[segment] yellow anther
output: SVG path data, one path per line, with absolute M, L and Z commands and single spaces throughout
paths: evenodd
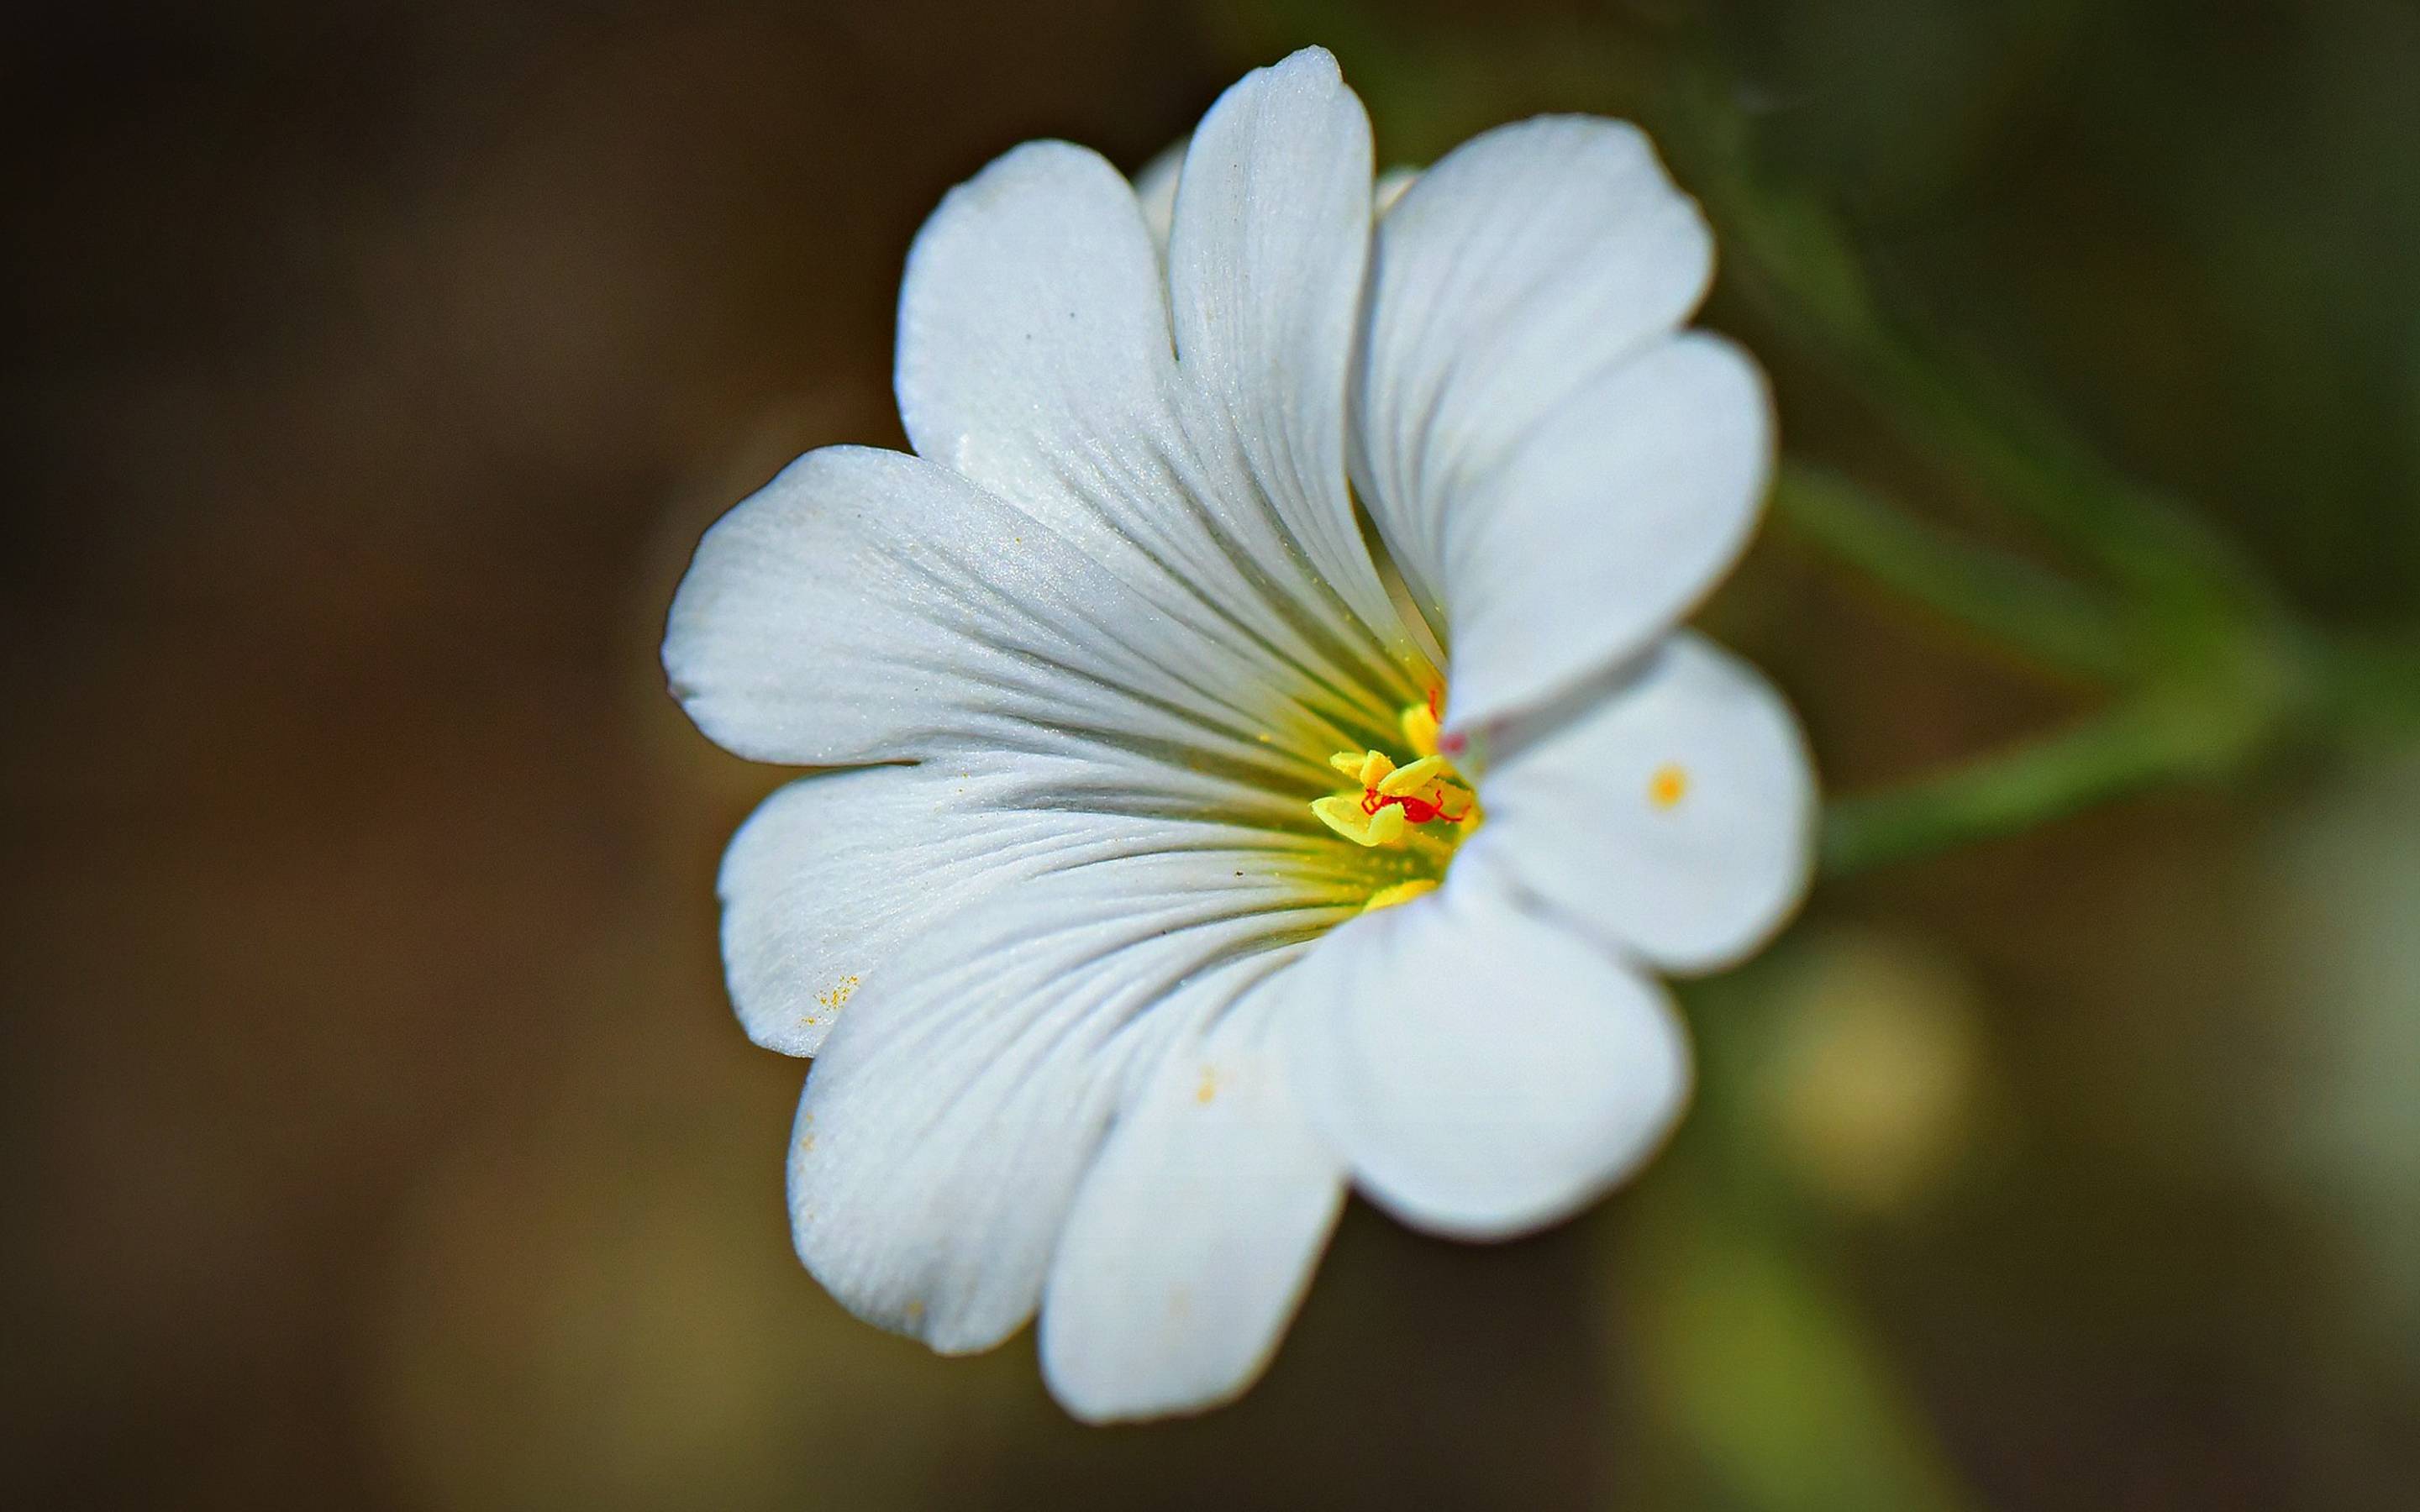
M 1382 888 L 1373 894 L 1365 904 L 1363 912 L 1371 912 L 1404 903 L 1435 890 L 1440 884 L 1435 879 L 1422 878 L 1410 880 Z
M 1373 749 L 1369 751 L 1347 751 L 1336 753 L 1329 758 L 1331 766 L 1367 789 L 1374 788 L 1395 771 L 1393 761 L 1382 752 Z
M 1371 838 L 1364 843 L 1374 845 L 1401 844 L 1406 826 L 1404 816 L 1400 807 L 1388 807 L 1370 816 L 1368 829 Z
M 1437 755 L 1438 717 L 1429 702 L 1421 702 L 1407 706 L 1401 712 L 1400 722 L 1406 744 L 1417 758 Z
M 1373 786 L 1381 795 L 1393 796 L 1417 793 L 1433 782 L 1443 783 L 1452 775 L 1452 766 L 1443 758 L 1432 753 L 1383 776 Z
M 1368 848 L 1399 843 L 1404 840 L 1405 821 L 1400 806 L 1385 806 L 1373 812 L 1364 810 L 1361 795 L 1338 793 L 1313 801 L 1310 807 L 1327 827 L 1346 839 Z

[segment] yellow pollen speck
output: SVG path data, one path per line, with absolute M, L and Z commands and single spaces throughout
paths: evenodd
M 1200 1081 L 1195 1092 L 1194 1099 L 1197 1103 L 1205 1105 L 1214 1101 L 1218 1089 L 1218 1082 L 1215 1067 L 1204 1065 L 1202 1070 Z
M 861 978 L 855 974 L 842 979 L 833 988 L 818 995 L 817 1001 L 826 1011 L 836 1011 L 848 1000 L 860 985 Z M 808 1023 L 812 1025 L 818 1021 L 809 1018 Z
M 905 1317 L 911 1322 L 922 1319 L 925 1310 L 925 1304 L 922 1299 L 910 1299 L 903 1309 Z
M 816 1143 L 815 1136 L 812 1134 L 806 1134 L 801 1136 L 799 1142 L 799 1149 L 801 1154 L 811 1153 L 814 1150 Z
M 1652 806 L 1660 810 L 1670 810 L 1682 802 L 1686 795 L 1690 785 L 1690 778 L 1686 769 L 1676 764 L 1667 764 L 1656 770 L 1651 777 L 1648 787 L 1648 799 Z

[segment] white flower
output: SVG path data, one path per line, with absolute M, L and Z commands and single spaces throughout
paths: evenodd
M 1685 1035 L 1653 973 L 1706 970 L 1749 952 L 1795 907 L 1808 874 L 1812 777 L 1791 715 L 1754 672 L 1675 625 L 1728 567 L 1750 532 L 1771 465 L 1770 409 L 1758 369 L 1731 345 L 1682 329 L 1711 278 L 1709 231 L 1630 125 L 1542 117 L 1477 137 L 1421 176 L 1375 220 L 1370 128 L 1327 54 L 1311 49 L 1244 79 L 1202 121 L 1174 181 L 1138 191 L 1094 153 L 1058 142 L 1022 146 L 948 195 L 913 245 L 899 309 L 896 392 L 914 455 L 840 446 L 807 455 L 708 532 L 673 609 L 664 661 L 687 711 L 716 742 L 752 759 L 829 768 L 772 796 L 734 841 L 721 875 L 730 991 L 757 1043 L 814 1056 L 788 1167 L 796 1242 L 806 1266 L 853 1312 L 951 1353 L 991 1348 L 1036 1313 L 1051 1389 L 1079 1417 L 1125 1419 L 1202 1408 L 1244 1390 L 1273 1352 L 1351 1185 L 1409 1224 L 1467 1239 L 1516 1234 L 1567 1216 L 1637 1167 L 1674 1123 L 1691 1081 Z

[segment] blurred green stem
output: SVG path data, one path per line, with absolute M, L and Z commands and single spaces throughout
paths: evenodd
M 1884 327 L 1826 332 L 1869 395 L 1939 468 L 1965 480 L 2038 529 L 2063 551 L 2169 613 L 2197 618 L 2269 597 L 2260 579 L 2193 511 L 2107 471 L 2066 427 L 2013 393 L 1956 363 L 1928 360 L 1905 338 Z
M 2032 563 L 1993 550 L 1916 517 L 1857 482 L 1816 466 L 1792 461 L 1784 465 L 1776 491 L 1776 512 L 1796 534 L 1891 591 L 1962 625 L 1988 643 L 2051 670 L 2120 690 L 2117 702 L 2069 729 L 1885 792 L 1838 801 L 1827 812 L 1822 850 L 1823 874 L 1840 876 L 2026 830 L 2138 791 L 2180 781 L 2216 779 L 2243 767 L 2269 748 L 2299 714 L 2325 709 L 2338 718 L 2368 716 L 2389 692 L 2404 692 L 2406 666 L 2382 653 L 2356 664 L 2334 647 L 2298 640 L 2265 620 L 2200 625 L 2197 635 L 2144 636 L 2134 615 Z
M 1795 463 L 1784 469 L 1776 507 L 1799 534 L 1888 588 L 2025 658 L 2115 687 L 2114 702 L 2063 732 L 2024 742 L 1905 785 L 1836 801 L 1826 813 L 1821 851 L 1823 874 L 1839 877 L 2030 829 L 2149 788 L 2241 779 L 2281 751 L 2303 745 L 2336 748 L 2420 738 L 2420 640 L 2379 640 L 2320 634 L 2273 612 L 2253 611 L 2146 636 L 2139 627 L 2154 612 L 2109 605 L 2031 563 L 2004 556 L 1906 515 L 1856 483 Z
M 1880 793 L 1851 796 L 1829 807 L 1821 846 L 1823 874 L 1839 877 L 2034 828 L 2143 790 L 2183 782 L 2215 782 L 2243 774 L 2292 739 L 2346 739 L 2372 730 L 2420 731 L 2420 656 L 2402 646 L 2358 646 L 2316 636 L 2273 614 L 2253 612 L 2144 632 L 2158 611 L 2106 602 L 2032 563 L 2001 555 L 1914 517 L 1856 484 L 1816 468 L 1786 466 L 1776 497 L 1779 513 L 1804 537 L 1888 588 L 2024 658 L 2114 687 L 2114 702 L 2070 728 Z
M 1820 860 L 1824 876 L 1839 877 L 2036 827 L 2108 800 L 2181 779 L 2204 777 L 2224 766 L 2242 736 L 2226 722 L 2190 717 L 2153 702 L 2121 705 L 2071 729 L 1900 787 L 1838 801 L 1826 811 Z
M 2240 779 L 2283 749 L 2304 743 L 2336 748 L 2420 738 L 2420 639 L 2381 640 L 2320 634 L 2272 611 L 2242 606 L 2230 617 L 2144 629 L 2159 613 L 2140 606 L 2111 605 L 2027 562 L 2005 556 L 1911 517 L 1857 484 L 1815 467 L 1786 465 L 1776 493 L 1776 511 L 1797 533 L 1885 587 L 2030 661 L 2115 687 L 2115 702 L 2071 727 L 1893 789 L 1836 801 L 1827 811 L 1821 856 L 1823 874 L 1839 877 L 2032 828 L 2149 788 Z
M 2027 562 L 1966 542 L 1916 518 L 1854 481 L 1818 466 L 1786 461 L 1776 486 L 1775 508 L 1781 520 L 1800 536 L 1886 587 L 2037 664 L 2103 685 L 2123 681 L 2133 664 L 2131 633 L 2112 609 L 2071 583 Z
M 2317 694 L 2329 719 L 2350 740 L 2381 737 L 2402 743 L 2420 735 L 2420 638 L 2402 641 L 2346 637 L 2325 645 L 2311 656 L 2321 679 Z

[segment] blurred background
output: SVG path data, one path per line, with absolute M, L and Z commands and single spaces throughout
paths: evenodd
M 1586 1220 L 1497 1249 L 1417 1239 L 1357 1206 L 1269 1378 L 1237 1407 L 1171 1427 L 1084 1431 L 1047 1402 L 1027 1336 L 981 1360 L 945 1362 L 845 1318 L 791 1258 L 780 1174 L 801 1066 L 748 1045 L 721 995 L 711 883 L 721 842 L 779 776 L 713 749 L 665 697 L 654 654 L 670 593 L 701 528 L 798 451 L 837 440 L 899 444 L 887 393 L 891 311 L 908 239 L 944 190 L 1021 138 L 1060 134 L 1140 164 L 1247 68 L 1323 40 L 1373 108 L 1383 162 L 1424 162 L 1478 128 L 1548 108 L 1638 117 L 1703 193 L 1738 156 L 1839 224 L 1893 319 L 1947 346 L 2228 534 L 2303 615 L 2383 630 L 2420 619 L 2420 16 L 2411 0 L 1373 4 L 1358 0 L 587 4 L 252 0 L 182 6 L 27 0 L 0 23 L 0 1497 L 18 1506 L 660 1507 L 1503 1504 L 1529 1507 L 2408 1507 L 2420 1478 L 2420 745 L 2331 750 L 1822 889 L 1802 924 L 1754 966 L 1691 992 L 1706 1088 L 1668 1157 Z M 1835 791 L 1885 785 L 2071 716 L 2091 697 L 1886 599 L 1781 527 L 1711 613 L 1796 699 Z M 1957 505 L 1874 410 L 1728 269 L 1710 315 L 1774 369 L 1791 450 Z

